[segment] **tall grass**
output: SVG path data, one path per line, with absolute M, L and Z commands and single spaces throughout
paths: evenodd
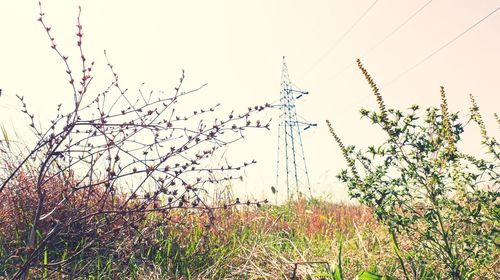
M 124 278 L 161 279 L 281 279 L 290 278 L 295 268 L 297 277 L 320 275 L 328 271 L 329 264 L 314 264 L 309 262 L 325 262 L 332 265 L 338 263 L 339 239 L 342 235 L 342 268 L 347 279 L 354 277 L 361 270 L 368 270 L 382 274 L 399 275 L 397 260 L 391 256 L 391 241 L 387 233 L 372 218 L 370 210 L 363 206 L 348 204 L 334 204 L 320 200 L 307 201 L 301 200 L 280 205 L 244 206 L 227 209 L 222 208 L 211 213 L 196 211 L 174 213 L 169 218 L 171 222 L 165 222 L 164 218 L 153 214 L 133 233 L 114 236 L 115 249 L 110 251 L 109 244 L 98 244 L 91 247 L 93 259 L 89 259 L 85 239 L 62 242 L 63 246 L 45 248 L 44 259 L 51 255 L 82 250 L 72 262 L 71 269 L 61 270 L 54 270 L 50 267 L 44 267 L 43 261 L 33 267 L 31 276 L 48 279 L 69 276 L 93 279 Z M 0 241 L 0 273 L 8 277 L 10 260 L 16 257 L 14 251 L 7 250 Z M 163 224 L 158 225 L 157 220 L 164 220 Z M 87 273 L 77 275 L 80 270 Z M 212 226 L 207 227 L 210 221 Z
M 368 270 L 385 274 L 398 275 L 396 259 L 390 255 L 391 241 L 386 232 L 372 219 L 370 210 L 359 205 L 333 204 L 319 200 L 311 201 L 301 200 L 278 206 L 265 205 L 260 208 L 244 208 L 221 211 L 214 214 L 214 227 L 205 232 L 206 219 L 194 212 L 189 218 L 188 228 L 175 232 L 167 227 L 158 228 L 158 242 L 163 245 L 149 251 L 146 257 L 154 268 L 156 277 L 226 279 L 290 279 L 296 265 L 296 276 L 301 277 L 319 275 L 327 271 L 329 265 L 313 264 L 313 262 L 325 262 L 333 265 L 338 262 L 339 239 L 342 235 L 343 243 L 342 268 L 347 279 L 352 278 L 361 270 Z M 150 275 L 139 272 L 139 276 L 150 277 Z

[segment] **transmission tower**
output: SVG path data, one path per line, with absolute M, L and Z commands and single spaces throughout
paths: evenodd
M 303 146 L 301 138 L 301 131 L 317 125 L 302 121 L 301 117 L 297 115 L 295 101 L 303 96 L 309 93 L 298 89 L 291 83 L 285 59 L 283 56 L 283 62 L 281 80 L 280 102 L 277 106 L 280 112 L 278 131 L 278 150 L 277 163 L 276 190 L 281 191 L 286 187 L 288 199 L 304 194 L 311 195 L 311 190 L 309 178 Z

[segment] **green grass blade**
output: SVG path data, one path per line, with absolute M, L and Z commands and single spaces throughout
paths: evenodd
M 357 275 L 356 279 L 359 280 L 395 280 L 395 278 L 387 276 L 383 276 L 373 273 L 366 271 L 362 271 Z
M 339 249 L 338 260 L 338 264 L 335 270 L 334 276 L 335 280 L 342 280 L 344 279 L 343 275 L 342 264 L 342 250 L 343 240 L 343 236 L 341 233 L 339 241 Z

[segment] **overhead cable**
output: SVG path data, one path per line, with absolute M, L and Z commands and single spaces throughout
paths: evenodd
M 416 68 L 441 51 L 456 41 L 468 32 L 477 26 L 485 20 L 491 16 L 499 10 L 500 10 L 500 6 L 499 6 L 491 12 L 460 33 L 456 36 L 440 47 L 428 55 L 406 70 L 399 74 L 394 78 L 384 85 L 385 88 L 398 80 Z
M 305 76 L 309 74 L 315 68 L 334 50 L 361 21 L 370 11 L 376 4 L 379 0 L 375 0 L 361 15 L 340 37 L 336 40 L 320 58 L 305 72 L 304 72 L 303 76 Z

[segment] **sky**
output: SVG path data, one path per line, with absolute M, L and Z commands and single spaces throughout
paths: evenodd
M 43 4 L 45 17 L 60 47 L 72 57 L 76 57 L 76 16 L 81 5 L 85 51 L 96 64 L 96 77 L 92 90 L 99 92 L 110 78 L 103 53 L 105 49 L 122 81 L 131 91 L 144 82 L 148 89 L 171 91 L 179 79 L 182 68 L 186 73 L 186 87 L 195 88 L 207 82 L 194 104 L 183 104 L 197 109 L 201 104 L 223 103 L 220 114 L 279 99 L 282 59 L 285 55 L 292 83 L 311 94 L 296 101 L 298 114 L 319 126 L 303 132 L 302 137 L 313 194 L 335 200 L 346 200 L 346 190 L 334 176 L 346 165 L 325 125 L 325 120 L 330 119 L 345 143 L 364 146 L 383 142 L 383 134 L 358 115 L 359 108 L 376 109 L 376 104 L 369 87 L 355 64 L 356 58 L 360 58 L 380 88 L 388 107 L 406 108 L 415 103 L 424 106 L 439 106 L 439 86 L 445 86 L 451 111 L 460 111 L 466 116 L 469 104 L 467 95 L 474 94 L 490 132 L 498 137 L 499 131 L 492 114 L 499 113 L 500 95 L 499 69 L 500 55 L 500 0 L 418 0 L 407 1 L 385 0 L 342 1 L 334 0 L 301 1 L 297 0 L 268 0 L 238 1 L 233 0 L 133 1 L 106 0 L 67 1 L 45 0 Z M 23 131 L 25 120 L 20 114 L 15 94 L 23 95 L 32 109 L 43 119 L 49 119 L 58 103 L 70 104 L 72 97 L 61 62 L 57 59 L 38 21 L 38 1 L 0 0 L 0 87 L 4 93 L 0 97 L 0 122 L 11 133 L 26 137 Z M 226 154 L 231 162 L 254 159 L 259 163 L 244 171 L 244 182 L 234 182 L 233 188 L 237 194 L 269 198 L 276 175 L 278 110 L 269 110 L 261 118 L 272 119 L 270 131 L 248 131 L 246 139 L 228 148 Z M 479 144 L 477 127 L 469 126 L 463 144 L 464 149 L 477 153 Z M 453 39 L 493 11 L 493 14 L 457 39 Z

